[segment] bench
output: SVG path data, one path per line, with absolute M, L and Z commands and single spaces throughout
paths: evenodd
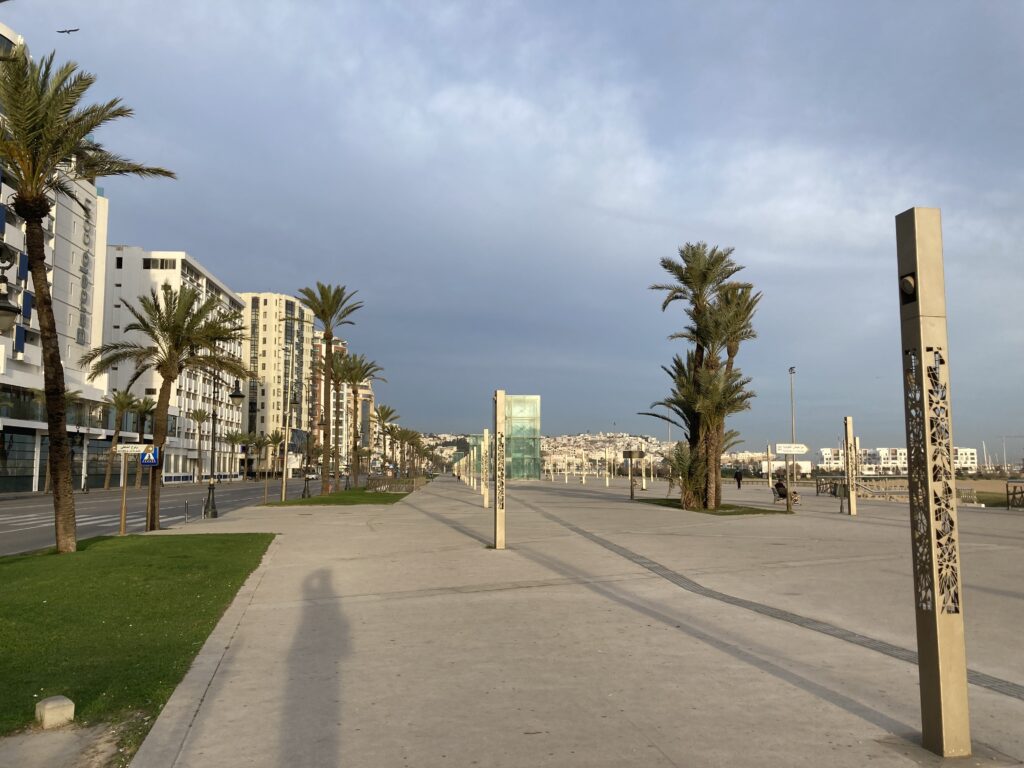
M 771 486 L 771 490 L 773 495 L 773 504 L 780 502 L 785 501 L 786 497 L 779 492 L 774 486 Z M 799 492 L 793 492 L 793 504 L 796 505 L 800 503 Z

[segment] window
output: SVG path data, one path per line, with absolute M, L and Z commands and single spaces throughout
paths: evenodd
M 122 269 L 123 267 L 123 257 L 118 256 L 117 258 L 116 256 L 116 269 Z
M 145 395 L 156 395 L 158 391 L 154 388 L 146 388 L 145 391 Z
M 114 286 L 116 288 L 121 288 L 122 286 L 122 284 L 120 283 L 115 283 Z
M 262 366 L 261 370 L 266 370 L 266 363 L 263 363 Z

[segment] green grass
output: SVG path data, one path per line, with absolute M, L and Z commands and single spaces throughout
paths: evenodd
M 751 515 L 788 514 L 785 506 L 778 508 L 761 508 L 727 504 L 722 504 L 718 509 L 712 510 L 699 509 L 686 511 L 719 516 Z M 675 498 L 645 498 L 636 500 L 645 503 L 666 507 L 682 511 L 679 499 Z
M 977 502 L 984 503 L 986 507 L 1007 508 L 1007 497 L 1005 492 L 981 491 L 976 491 Z
M 58 555 L 48 552 L 0 558 L 0 736 L 33 723 L 35 703 L 42 698 L 63 693 L 76 703 L 76 720 L 84 723 L 133 721 L 142 722 L 158 714 L 247 576 L 256 568 L 274 535 L 270 534 L 210 534 L 206 535 L 102 537 L 81 541 L 77 553 Z
M 363 489 L 353 489 L 345 491 L 336 492 L 321 496 L 315 496 L 308 498 L 298 498 L 285 501 L 270 502 L 266 506 L 293 506 L 328 505 L 393 504 L 405 497 L 408 493 L 393 493 L 370 491 Z

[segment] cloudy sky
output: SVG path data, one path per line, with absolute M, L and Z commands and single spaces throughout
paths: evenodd
M 113 150 L 178 172 L 177 182 L 116 180 L 104 184 L 111 201 L 110 241 L 191 253 L 237 290 L 293 291 L 316 280 L 345 284 L 366 301 L 346 338 L 387 370 L 378 398 L 398 409 L 405 425 L 426 431 L 480 431 L 493 389 L 542 394 L 544 433 L 620 430 L 666 435 L 663 424 L 637 414 L 669 391 L 661 368 L 682 346 L 665 338 L 684 325 L 681 306 L 664 313 L 650 283 L 662 281 L 658 260 L 693 240 L 734 247 L 745 276 L 765 294 L 755 323 L 760 337 L 742 350 L 739 361 L 758 394 L 752 410 L 733 419 L 749 449 L 789 438 L 789 366 L 796 366 L 797 439 L 816 447 L 835 445 L 845 415 L 853 415 L 864 446 L 904 444 L 893 215 L 915 205 L 943 209 L 955 443 L 1001 450 L 1001 435 L 1022 435 L 1023 328 L 1020 322 L 1024 103 L 1024 5 L 998 0 L 964 2 L 341 2 L 14 0 L 0 6 L 0 19 L 24 36 L 36 56 L 53 49 L 99 76 L 93 99 L 121 96 L 138 114 L 98 137 Z M 1024 439 L 1010 438 L 1009 453 L 1021 456 Z

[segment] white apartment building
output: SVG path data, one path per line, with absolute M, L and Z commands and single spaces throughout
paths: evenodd
M 953 447 L 954 469 L 969 473 L 977 472 L 978 468 L 978 449 L 970 448 Z
M 42 224 L 50 290 L 67 390 L 77 394 L 77 401 L 68 408 L 68 425 L 76 487 L 95 484 L 105 462 L 104 440 L 109 443 L 112 425 L 98 405 L 107 391 L 106 376 L 91 382 L 77 361 L 102 338 L 103 317 L 100 311 L 104 296 L 108 203 L 94 185 L 81 179 L 72 183 L 83 206 L 60 193 L 54 197 L 50 215 Z M 6 272 L 9 299 L 23 309 L 13 328 L 0 339 L 0 491 L 35 491 L 44 489 L 48 456 L 48 431 L 41 395 L 44 386 L 40 334 L 35 302 L 36 289 L 28 270 L 24 222 L 6 205 L 0 205 L 0 238 L 16 261 Z M 0 52 L 7 51 L 22 38 L 0 23 Z M 0 167 L 0 201 L 9 201 L 16 190 L 10 186 L 5 170 Z
M 216 416 L 214 474 L 219 478 L 235 477 L 240 474 L 243 454 L 224 440 L 229 432 L 247 432 L 247 424 L 243 419 L 245 404 L 235 406 L 227 395 L 234 390 L 235 379 L 216 380 L 206 373 L 187 371 L 174 384 L 171 394 L 168 433 L 163 472 L 165 482 L 190 482 L 210 478 L 211 435 L 214 431 L 214 418 L 201 425 L 190 415 L 199 409 Z M 103 342 L 108 343 L 129 338 L 122 329 L 133 319 L 125 306 L 127 302 L 138 308 L 138 298 L 167 284 L 177 291 L 187 285 L 197 289 L 201 300 L 216 295 L 225 310 L 242 311 L 245 306 L 239 297 L 192 256 L 182 251 L 148 251 L 136 246 L 112 245 L 107 248 L 106 292 L 104 299 L 105 328 Z M 145 373 L 130 389 L 136 396 L 156 399 L 161 383 L 159 374 L 153 371 Z M 108 381 L 111 389 L 125 390 L 135 369 L 128 363 L 111 370 Z M 242 342 L 226 350 L 244 360 Z M 202 466 L 199 465 L 200 439 L 202 443 Z M 241 390 L 245 392 L 245 382 L 240 382 Z
M 908 470 L 907 448 L 861 448 L 858 455 L 858 466 L 860 474 L 869 476 L 878 475 L 906 475 Z M 837 448 L 822 448 L 819 452 L 821 458 L 816 468 L 828 472 L 845 472 L 845 450 Z M 955 469 L 969 473 L 977 472 L 977 449 L 954 447 L 953 452 Z
M 318 401 L 313 371 L 318 345 L 315 336 L 313 314 L 293 296 L 276 293 L 243 292 L 238 295 L 245 306 L 245 320 L 248 326 L 248 362 L 256 377 L 248 382 L 248 409 L 243 426 L 244 431 L 259 434 L 270 434 L 277 430 L 288 436 L 286 465 L 290 477 L 298 474 L 306 465 L 319 417 L 316 407 Z

